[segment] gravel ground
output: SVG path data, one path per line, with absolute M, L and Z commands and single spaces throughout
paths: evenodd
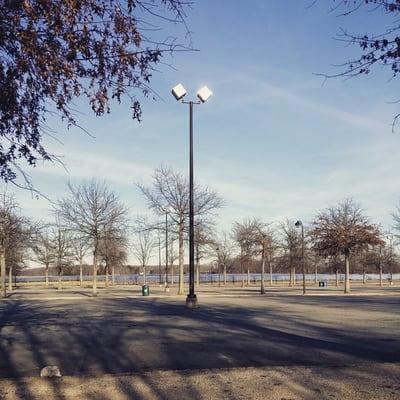
M 333 367 L 294 367 L 242 368 L 207 370 L 165 371 L 154 371 L 140 374 L 108 375 L 93 377 L 30 378 L 0 380 L 0 398 L 5 400 L 24 399 L 98 399 L 124 400 L 129 399 L 168 399 L 172 400 L 193 399 L 235 399 L 306 400 L 336 400 L 400 399 L 400 364 L 384 363 L 376 363 L 359 366 Z

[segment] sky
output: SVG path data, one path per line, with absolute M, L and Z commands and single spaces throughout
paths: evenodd
M 76 103 L 81 113 L 78 120 L 95 138 L 89 136 L 75 128 L 68 129 L 55 119 L 50 119 L 49 124 L 56 132 L 57 140 L 46 138 L 48 150 L 58 155 L 66 166 L 48 163 L 29 171 L 33 183 L 45 195 L 54 200 L 66 194 L 66 183 L 78 184 L 93 177 L 104 179 L 128 207 L 132 216 L 149 212 L 134 183 L 151 184 L 153 169 L 164 164 L 184 173 L 188 172 L 188 107 L 175 101 L 169 91 L 179 82 L 188 90 L 187 98 L 194 98 L 199 87 L 206 85 L 215 93 L 208 102 L 194 108 L 195 175 L 198 182 L 216 189 L 227 205 L 218 213 L 218 231 L 230 230 L 233 221 L 256 216 L 268 222 L 303 219 L 305 225 L 311 221 L 316 212 L 350 196 L 360 203 L 371 220 L 388 230 L 392 224 L 391 214 L 400 198 L 399 171 L 400 125 L 393 134 L 391 124 L 398 107 L 398 82 L 390 79 L 390 71 L 378 70 L 369 76 L 351 79 L 323 79 L 319 74 L 340 72 L 338 65 L 359 54 L 359 50 L 335 39 L 341 28 L 358 33 L 383 31 L 394 18 L 380 12 L 360 11 L 344 18 L 330 10 L 331 1 L 319 1 L 310 8 L 311 0 L 253 0 L 249 2 L 221 0 L 196 0 L 188 13 L 187 24 L 192 32 L 191 39 L 195 51 L 179 53 L 166 58 L 153 77 L 151 86 L 159 96 L 158 100 L 143 99 L 143 121 L 139 123 L 131 119 L 128 104 L 112 105 L 111 113 L 101 118 L 93 116 L 90 109 L 79 98 Z M 43 198 L 37 199 L 26 191 L 17 190 L 16 195 L 24 214 L 47 221 L 52 219 L 50 202 Z M 182 27 L 169 27 L 174 34 L 184 35 Z

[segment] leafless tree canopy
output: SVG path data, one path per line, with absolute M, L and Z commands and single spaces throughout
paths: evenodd
M 112 237 L 108 238 L 104 238 L 100 241 L 99 248 L 99 255 L 100 259 L 104 262 L 106 266 L 106 270 L 108 271 L 110 267 L 121 266 L 127 261 L 128 242 L 126 237 L 122 236 L 118 238 Z
M 21 159 L 34 166 L 38 159 L 50 160 L 52 156 L 43 145 L 43 135 L 53 134 L 46 124 L 47 115 L 53 114 L 73 125 L 78 125 L 72 103 L 76 97 L 85 97 L 97 116 L 110 112 L 110 103 L 113 98 L 119 102 L 126 96 L 130 103 L 133 118 L 141 120 L 140 96 L 152 94 L 149 84 L 156 65 L 160 63 L 164 53 L 187 50 L 186 46 L 180 45 L 171 33 L 162 33 L 161 25 L 172 26 L 181 22 L 185 28 L 185 12 L 190 2 L 183 0 L 158 0 L 154 1 L 128 0 L 123 2 L 116 0 L 83 0 L 79 1 L 57 0 L 39 1 L 1 0 L 0 5 L 0 88 L 1 92 L 0 113 L 0 135 L 6 139 L 0 149 L 0 179 L 15 182 L 19 168 L 15 162 Z
M 136 222 L 136 230 L 135 239 L 133 245 L 133 252 L 135 257 L 139 262 L 142 267 L 146 267 L 148 263 L 154 249 L 155 244 L 154 237 L 154 232 L 153 225 L 148 222 L 146 218 L 138 218 Z
M 59 275 L 62 275 L 64 269 L 69 263 L 72 259 L 73 254 L 71 246 L 72 242 L 72 235 L 70 231 L 60 223 L 60 221 L 56 218 L 56 223 L 51 227 L 50 238 L 53 249 L 56 267 Z
M 69 196 L 59 200 L 56 211 L 60 218 L 74 231 L 78 233 L 90 243 L 94 246 L 98 246 L 101 239 L 108 237 L 120 238 L 121 232 L 127 226 L 127 209 L 122 204 L 116 194 L 108 188 L 105 182 L 94 179 L 90 181 L 75 187 L 68 183 L 69 192 Z
M 353 45 L 359 50 L 358 54 L 353 58 L 339 65 L 340 72 L 333 74 L 322 74 L 326 77 L 342 77 L 349 78 L 361 75 L 368 75 L 373 72 L 376 68 L 381 67 L 389 70 L 392 78 L 396 78 L 400 72 L 400 25 L 399 21 L 400 13 L 400 2 L 397 0 L 332 0 L 332 12 L 342 17 L 364 10 L 377 14 L 381 14 L 381 18 L 386 18 L 387 22 L 386 27 L 380 31 L 366 33 L 352 32 L 343 28 L 338 36 L 336 40 L 343 41 L 345 45 Z M 400 115 L 400 113 L 394 116 L 393 126 L 395 125 Z
M 22 268 L 24 265 L 24 261 L 27 257 L 27 252 L 30 246 L 32 229 L 29 219 L 21 215 L 19 207 L 13 195 L 9 194 L 7 191 L 3 191 L 0 195 L 0 238 L 1 244 L 5 252 L 5 257 L 7 269 L 11 266 L 18 268 Z
M 394 228 L 396 232 L 396 233 L 397 240 L 400 240 L 400 200 L 396 207 L 394 212 L 392 215 L 394 223 Z
M 319 213 L 316 218 L 312 223 L 312 227 L 310 234 L 313 240 L 313 247 L 319 254 L 327 256 L 333 256 L 341 254 L 345 255 L 349 255 L 351 251 L 356 251 L 364 248 L 370 245 L 372 246 L 381 244 L 380 233 L 378 227 L 370 223 L 368 219 L 364 214 L 360 206 L 350 199 L 346 199 L 334 207 L 329 208 Z
M 153 177 L 153 185 L 149 187 L 138 183 L 138 187 L 145 199 L 149 208 L 159 215 L 164 215 L 167 211 L 172 219 L 178 224 L 183 222 L 189 216 L 189 183 L 187 178 L 181 173 L 177 172 L 170 168 L 162 166 L 155 170 Z M 203 188 L 199 184 L 195 183 L 194 188 L 194 213 L 196 217 L 204 216 L 215 211 L 223 206 L 223 200 L 215 191 L 207 187 Z
M 256 249 L 255 234 L 257 229 L 256 228 L 258 221 L 257 219 L 246 219 L 241 222 L 234 222 L 232 232 L 232 236 L 234 240 L 239 246 L 243 257 L 251 257 L 255 253 Z
M 187 179 L 184 175 L 169 168 L 162 166 L 155 170 L 153 177 L 153 185 L 149 186 L 138 184 L 139 189 L 146 201 L 148 206 L 156 215 L 163 216 L 167 214 L 177 227 L 178 232 L 179 250 L 179 271 L 180 275 L 179 290 L 179 294 L 183 293 L 183 274 L 184 252 L 184 235 L 189 214 L 189 184 Z M 214 214 L 216 210 L 223 206 L 223 200 L 216 192 L 208 188 L 203 188 L 197 182 L 194 186 L 194 213 L 197 220 L 201 219 L 205 220 Z
M 56 209 L 56 214 L 70 230 L 75 232 L 85 239 L 91 244 L 93 251 L 93 295 L 97 296 L 97 272 L 99 252 L 99 248 L 102 240 L 119 239 L 126 230 L 127 222 L 127 210 L 120 201 L 116 194 L 108 188 L 104 181 L 93 180 L 76 187 L 69 184 L 69 196 L 59 200 Z
M 81 264 L 82 264 L 85 257 L 90 249 L 90 243 L 87 242 L 86 238 L 80 235 L 75 233 L 72 237 L 71 242 L 71 249 L 74 260 Z
M 219 263 L 225 266 L 227 266 L 232 263 L 232 261 L 234 253 L 234 245 L 228 233 L 227 232 L 223 232 L 220 237 L 219 236 L 216 240 L 217 251 L 216 249 L 216 256 Z

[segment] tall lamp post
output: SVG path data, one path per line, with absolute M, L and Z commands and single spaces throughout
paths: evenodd
M 186 306 L 189 308 L 193 308 L 197 307 L 197 297 L 195 293 L 194 274 L 194 199 L 193 188 L 194 184 L 193 169 L 193 104 L 200 104 L 206 102 L 212 95 L 212 91 L 205 86 L 198 91 L 197 94 L 199 101 L 184 101 L 183 99 L 187 93 L 182 84 L 178 84 L 172 89 L 172 93 L 176 100 L 189 105 L 189 293 L 186 299 Z
M 300 228 L 301 226 L 301 231 L 302 249 L 302 260 L 303 286 L 303 295 L 306 294 L 306 287 L 305 270 L 305 266 L 304 247 L 304 227 L 302 221 L 298 220 L 295 224 L 296 228 Z

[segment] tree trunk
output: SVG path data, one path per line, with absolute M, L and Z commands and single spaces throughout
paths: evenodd
M 45 267 L 45 278 L 46 286 L 50 285 L 49 284 L 49 264 L 46 264 Z
M 338 270 L 336 270 L 336 285 L 335 285 L 337 288 L 339 279 L 338 274 Z
M 241 275 L 242 281 L 241 286 L 243 289 L 244 285 L 244 271 L 243 254 L 243 249 L 241 248 L 240 260 L 241 268 Z
M 224 285 L 226 285 L 227 281 L 227 270 L 225 262 L 223 265 L 223 275 Z
M 250 271 L 248 266 L 247 271 L 247 285 L 250 285 Z
M 349 260 L 349 254 L 345 254 L 345 286 L 344 293 L 350 293 L 350 279 Z
M 196 286 L 198 287 L 200 283 L 200 269 L 199 262 L 197 259 L 196 266 Z
M 106 262 L 105 271 L 105 287 L 108 288 L 109 286 L 109 274 L 108 265 Z
M 113 264 L 111 268 L 112 270 L 112 285 L 116 284 L 115 283 L 115 268 Z
M 297 285 L 296 284 L 296 268 L 294 265 L 293 270 L 293 286 Z
M 4 298 L 6 297 L 6 273 L 5 256 L 5 252 L 3 247 L 1 247 L 0 252 L 0 260 L 1 280 L 1 297 Z
M 147 284 L 146 273 L 146 267 L 147 266 L 143 265 L 143 284 L 145 285 Z
M 263 247 L 262 261 L 261 270 L 261 283 L 260 292 L 261 294 L 265 294 L 264 278 L 265 266 L 265 251 Z
M 97 244 L 93 254 L 93 278 L 92 293 L 93 297 L 96 297 L 97 295 L 97 261 L 98 263 L 97 256 Z
M 171 263 L 171 278 L 170 280 L 172 286 L 174 283 L 174 265 L 175 264 Z
M 366 284 L 366 272 L 364 268 L 363 273 L 363 284 Z
M 13 288 L 12 285 L 12 267 L 10 264 L 9 269 L 9 282 L 8 280 L 9 286 L 9 291 L 11 292 Z
M 315 267 L 315 285 L 319 284 L 318 283 L 318 265 L 316 262 Z
M 271 263 L 270 259 L 268 259 L 269 268 L 270 282 L 270 286 L 273 286 L 273 276 L 272 261 Z
M 380 265 L 380 286 L 384 285 L 383 284 L 383 272 L 382 265 Z
M 61 269 L 59 266 L 58 271 L 59 269 L 58 274 L 58 290 L 61 290 L 62 288 L 62 282 L 61 273 Z
M 293 286 L 292 285 L 292 283 L 293 279 L 292 281 L 293 269 L 291 265 L 289 267 L 289 287 Z
M 178 294 L 183 294 L 184 292 L 184 236 L 184 227 L 182 222 L 179 227 L 179 285 Z
M 198 241 L 196 244 L 196 253 L 195 251 L 196 259 L 196 286 L 198 287 L 200 283 L 200 269 L 199 246 Z
M 80 264 L 80 286 L 83 286 L 83 270 L 82 261 Z

